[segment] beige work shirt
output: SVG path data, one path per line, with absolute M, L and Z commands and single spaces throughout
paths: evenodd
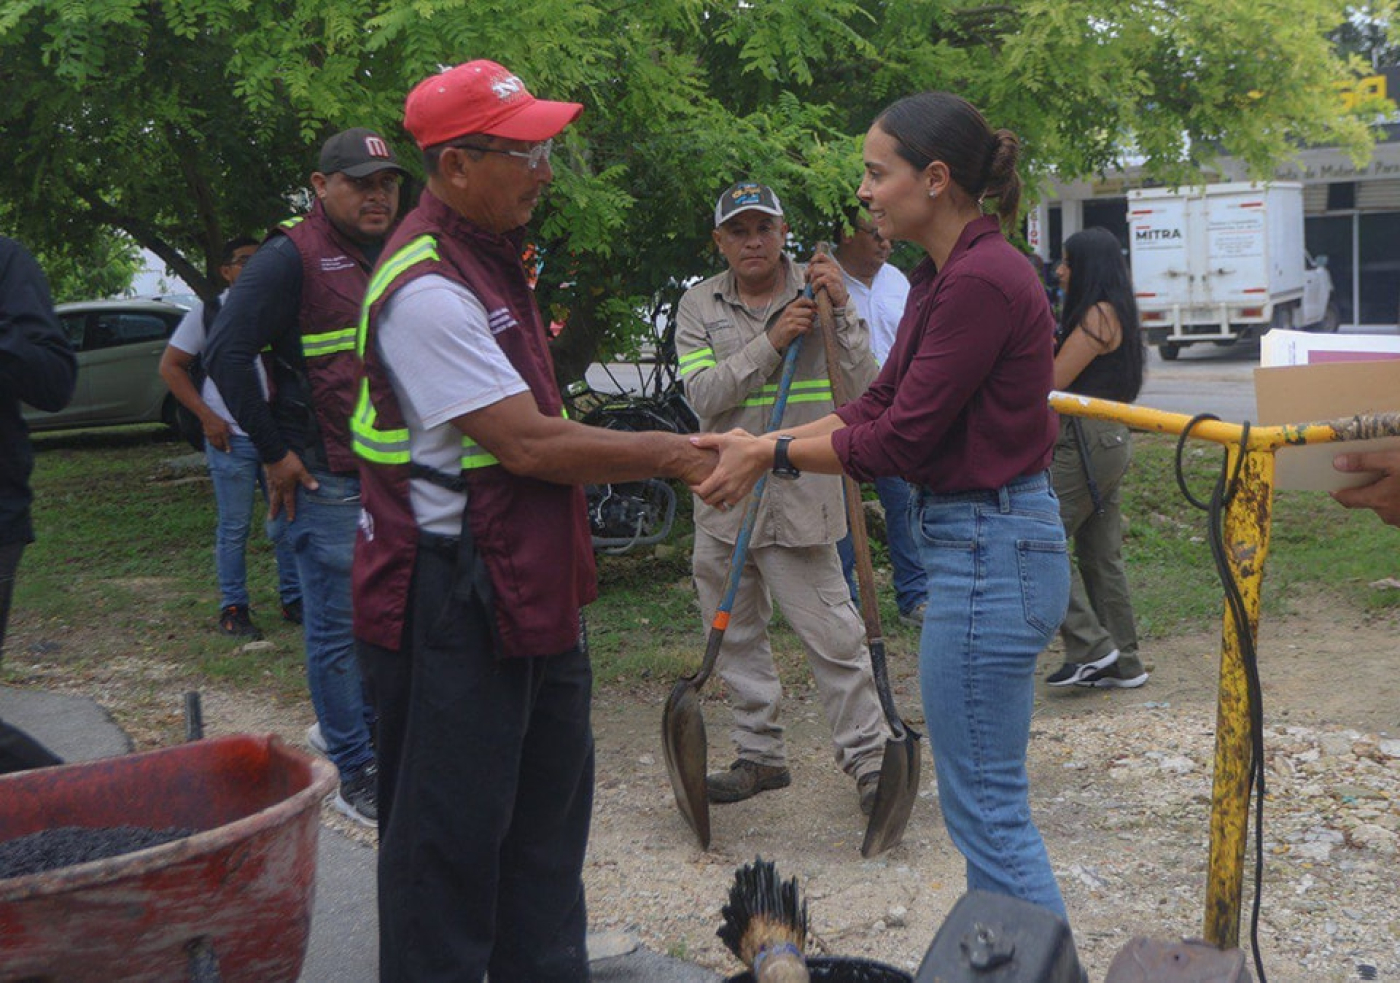
M 676 346 L 685 393 L 700 418 L 702 431 L 724 432 L 737 427 L 756 434 L 767 432 L 782 373 L 783 356 L 773 346 L 765 332 L 779 317 L 784 307 L 803 291 L 804 269 L 785 253 L 782 258 L 785 281 L 766 312 L 752 312 L 741 302 L 733 273 L 727 270 L 690 288 L 679 301 Z M 840 475 L 804 474 L 795 481 L 769 476 L 750 546 L 806 546 L 835 543 L 845 535 L 847 523 Z M 780 431 L 820 419 L 834 411 L 823 343 L 817 326 L 803 340 Z M 864 392 L 879 370 L 870 349 L 868 326 L 850 308 L 835 310 L 837 347 L 841 354 L 839 370 L 850 393 Z M 708 506 L 694 498 L 695 524 L 713 536 L 733 544 L 739 535 L 748 498 L 726 513 Z

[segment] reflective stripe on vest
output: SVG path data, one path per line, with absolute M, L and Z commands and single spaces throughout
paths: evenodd
M 789 403 L 807 403 L 825 401 L 832 401 L 833 397 L 829 380 L 793 381 L 788 399 Z M 745 399 L 741 406 L 748 408 L 770 406 L 775 405 L 778 389 L 778 385 L 765 385 L 760 389 L 758 394 Z
M 357 455 L 372 462 L 384 464 L 408 464 L 410 460 L 410 436 L 407 427 L 391 430 L 377 430 L 377 413 L 371 400 L 368 377 L 362 377 L 356 406 L 350 422 L 352 447 Z M 371 281 L 364 300 L 358 329 L 354 333 L 353 347 L 363 360 L 367 341 L 370 310 L 391 283 L 410 268 L 419 263 L 441 261 L 434 238 L 428 234 L 410 241 L 379 267 Z M 495 457 L 463 433 L 460 465 L 462 471 L 499 464 Z
M 357 330 L 353 325 L 331 332 L 315 335 L 303 335 L 301 339 L 304 356 L 308 358 L 321 357 L 356 350 Z

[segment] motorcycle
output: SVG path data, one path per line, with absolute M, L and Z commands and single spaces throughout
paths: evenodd
M 570 417 L 586 425 L 631 432 L 660 431 L 682 434 L 699 432 L 699 418 L 686 399 L 676 368 L 673 351 L 663 345 L 639 391 L 625 391 L 608 367 L 602 367 L 617 393 L 599 393 L 585 380 L 577 380 L 565 389 L 564 398 Z M 594 551 L 614 556 L 664 541 L 673 527 L 677 501 L 674 487 L 664 479 L 655 478 L 636 481 L 589 485 L 585 488 L 588 515 Z M 642 363 L 638 362 L 638 373 L 643 374 Z

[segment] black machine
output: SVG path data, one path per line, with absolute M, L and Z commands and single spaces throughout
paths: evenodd
M 1010 896 L 975 890 L 962 895 L 940 927 L 915 976 L 914 983 L 1084 983 L 1086 976 L 1080 965 L 1068 923 L 1045 908 Z

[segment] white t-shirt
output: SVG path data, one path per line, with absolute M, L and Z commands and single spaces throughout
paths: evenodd
M 888 263 L 883 263 L 877 272 L 870 287 L 843 271 L 846 286 L 859 315 L 869 325 L 871 349 L 876 361 L 883 366 L 893 345 L 898 325 L 902 317 L 910 287 L 907 278 L 898 268 Z
M 403 286 L 389 300 L 380 313 L 376 342 L 410 431 L 410 456 L 413 461 L 453 476 L 460 473 L 462 432 L 450 421 L 529 389 L 494 339 L 483 303 L 466 287 L 438 275 L 424 275 Z M 410 491 L 417 525 L 426 532 L 452 536 L 460 534 L 465 497 L 426 480 L 413 479 Z
M 207 341 L 204 323 L 204 304 L 197 301 L 181 320 L 168 342 L 171 346 L 189 355 L 200 356 Z M 242 436 L 247 436 L 238 426 L 213 380 L 206 373 L 201 389 L 200 395 L 204 402 L 222 419 L 229 424 L 233 433 Z M 265 369 L 260 360 L 254 362 L 262 392 L 265 399 L 269 392 Z M 224 301 L 229 293 L 226 289 L 220 296 L 220 302 Z

